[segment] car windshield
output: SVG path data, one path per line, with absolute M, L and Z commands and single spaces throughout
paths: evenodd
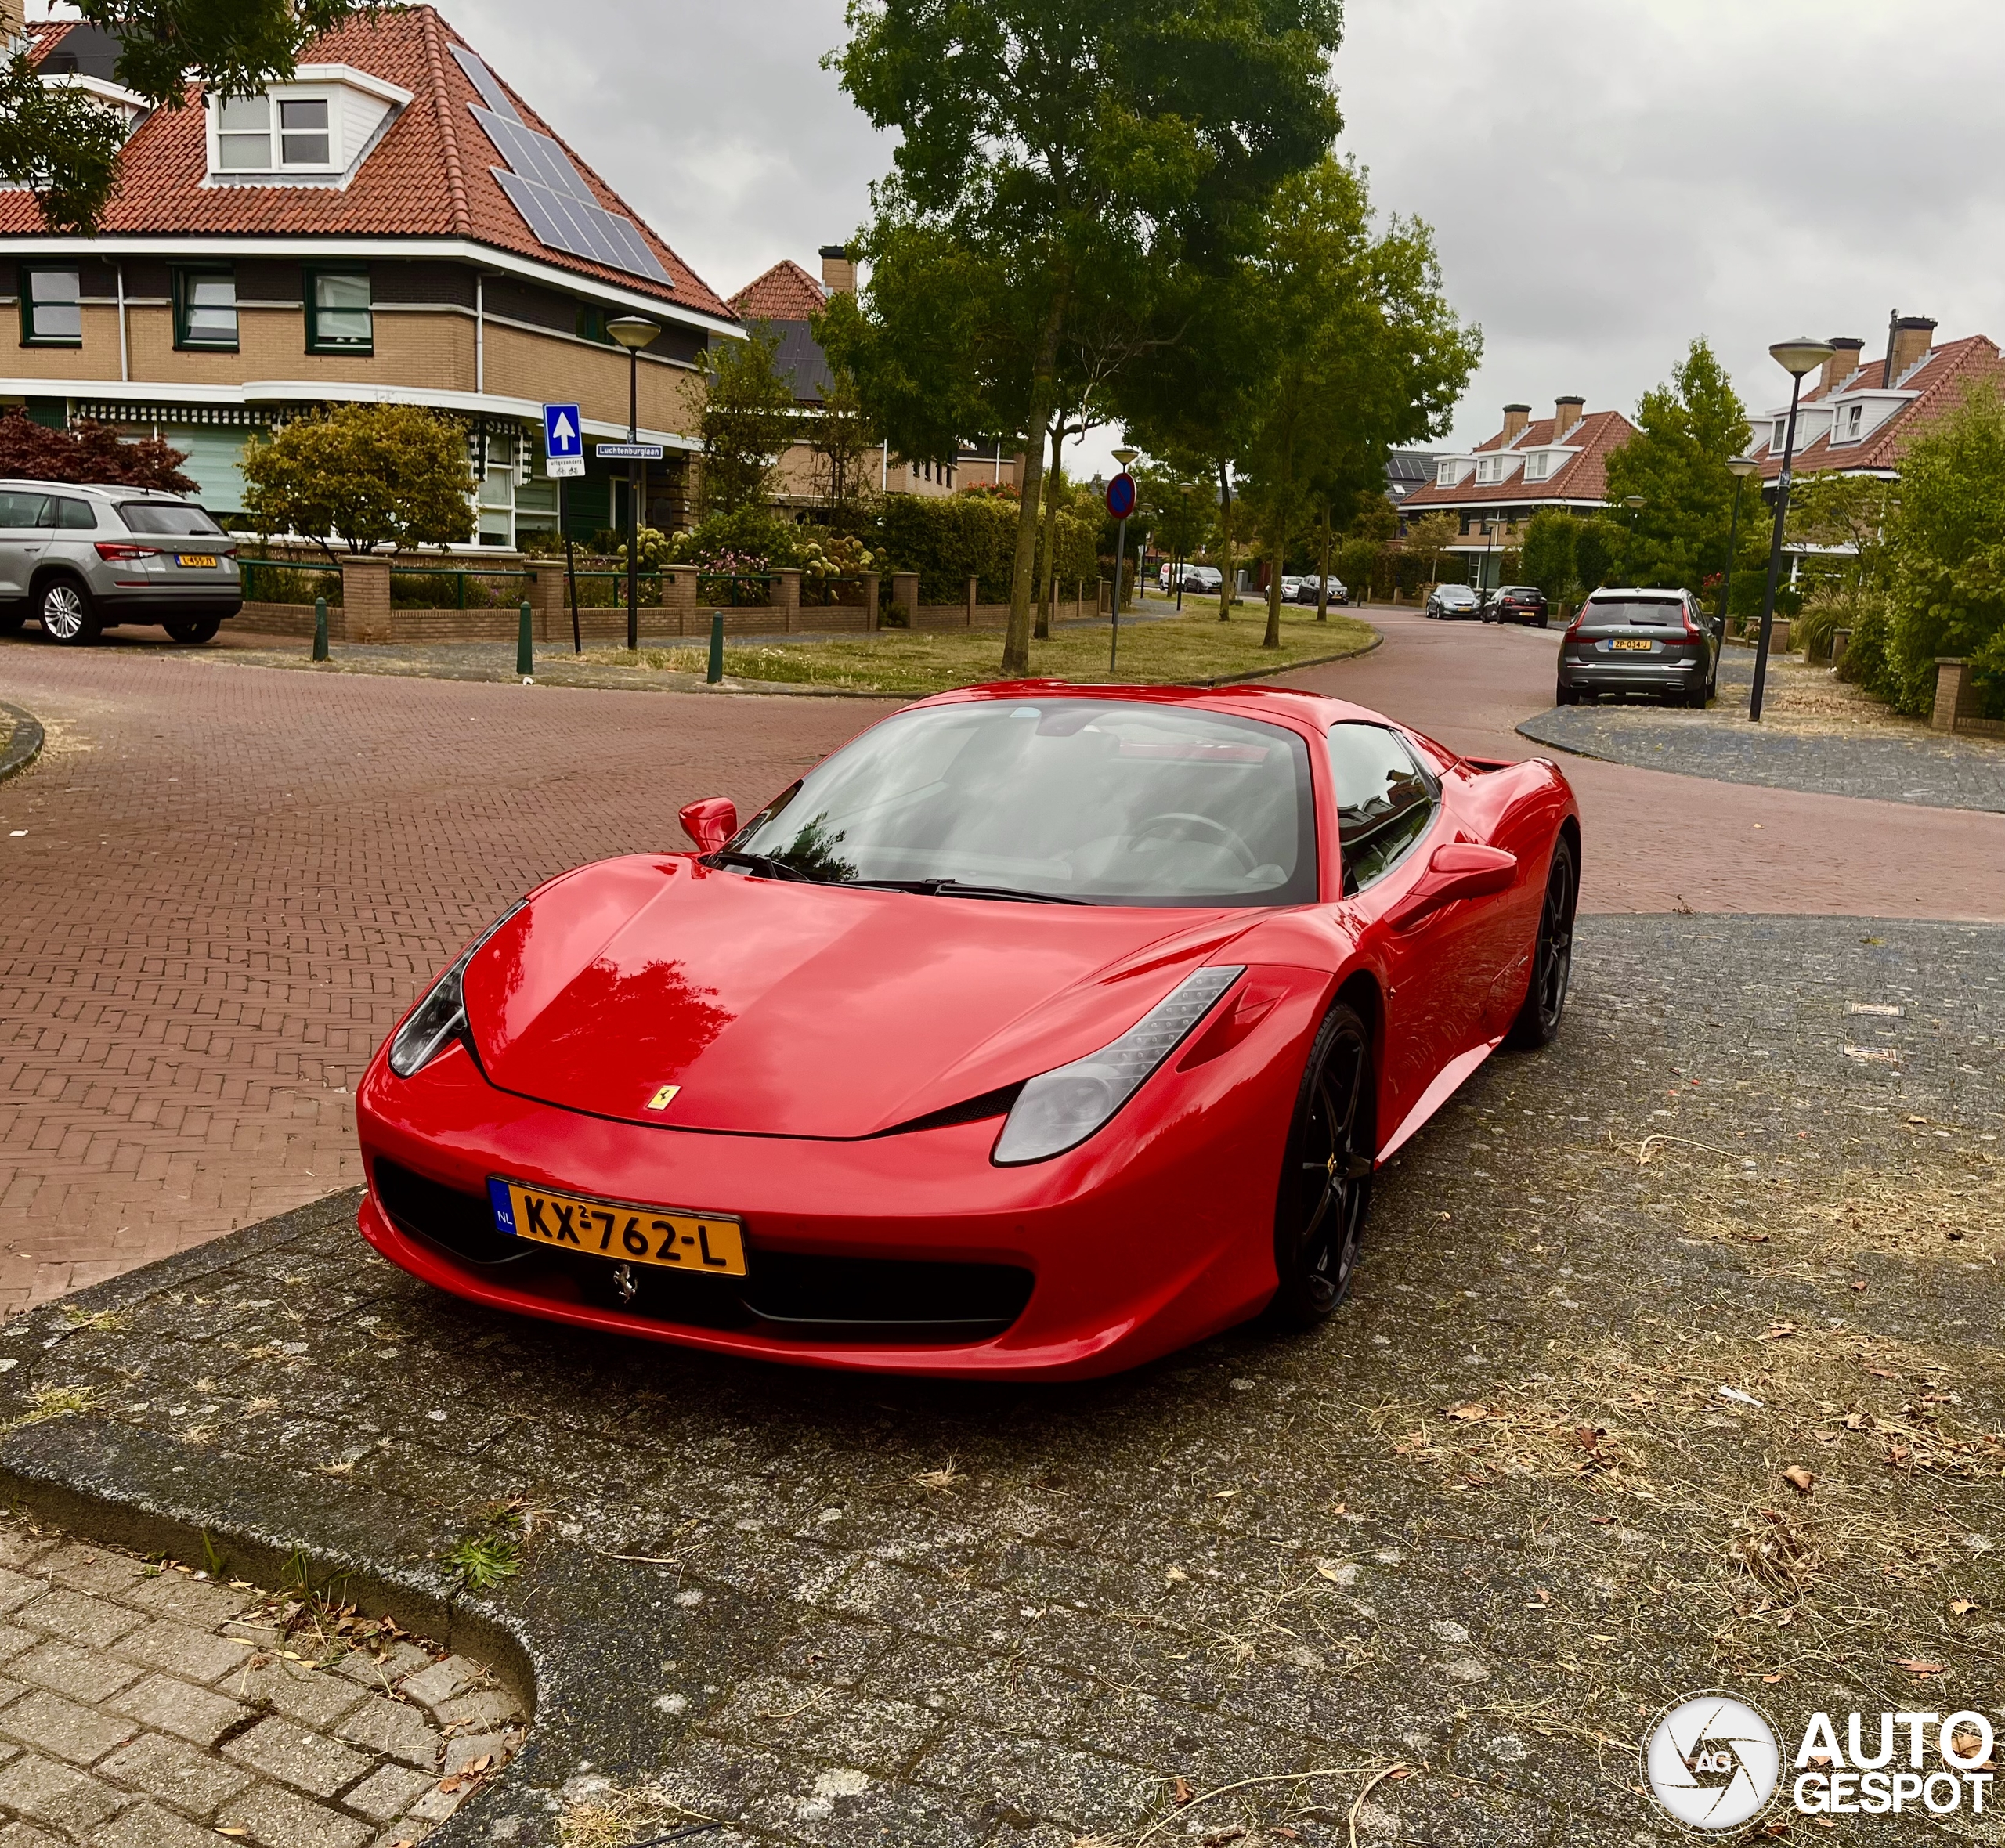
M 128 531 L 160 536 L 222 536 L 222 530 L 204 508 L 190 504 L 162 502 L 122 503 L 118 509 Z
M 1450 586 L 1443 587 L 1439 594 L 1443 601 L 1475 601 L 1475 592 L 1465 587 Z
M 786 876 L 1137 906 L 1252 906 L 1310 903 L 1319 895 L 1309 759 L 1305 740 L 1294 732 L 1259 721 L 1151 702 L 1085 699 L 971 702 L 894 716 L 823 763 L 751 822 L 725 850 L 724 858 Z
M 1683 626 L 1682 601 L 1673 598 L 1614 598 L 1589 600 L 1581 613 L 1583 629 L 1620 628 L 1636 626 Z

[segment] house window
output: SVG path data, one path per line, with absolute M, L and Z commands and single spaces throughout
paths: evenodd
M 1436 484 L 1445 488 L 1454 485 L 1455 465 L 1452 461 L 1443 461 L 1437 465 Z
M 1859 403 L 1848 406 L 1846 413 L 1845 432 L 1848 439 L 1856 439 L 1861 432 L 1863 406 Z
M 606 330 L 606 312 L 602 307 L 580 303 L 576 309 L 575 331 L 578 339 L 609 346 L 614 344 Z
M 335 164 L 331 99 L 324 96 L 260 94 L 220 101 L 215 110 L 216 168 L 221 172 L 266 172 L 288 170 L 328 170 Z
M 175 343 L 177 348 L 236 352 L 238 345 L 238 325 L 233 271 L 226 269 L 178 269 L 174 277 Z
M 370 276 L 367 270 L 329 269 L 309 272 L 307 294 L 307 350 L 312 352 L 373 353 L 373 319 Z
M 21 287 L 22 345 L 81 346 L 82 334 L 79 270 L 74 267 L 23 267 Z

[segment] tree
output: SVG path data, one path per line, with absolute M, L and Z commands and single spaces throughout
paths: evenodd
M 1215 495 L 1212 483 L 1163 463 L 1145 460 L 1134 470 L 1140 492 L 1139 507 L 1158 548 L 1170 552 L 1173 562 L 1186 561 L 1204 543 L 1212 528 Z
M 156 437 L 128 441 L 107 424 L 83 420 L 62 431 L 36 424 L 18 408 L 0 416 L 0 478 L 107 484 L 190 493 L 197 485 L 179 470 L 188 457 Z
M 869 468 L 883 439 L 875 423 L 865 410 L 853 377 L 841 368 L 832 368 L 833 376 L 818 408 L 801 413 L 799 421 L 814 455 L 815 485 L 824 522 L 835 531 L 853 534 L 862 531 L 877 495 Z
M 1577 522 L 1573 547 L 1575 578 L 1584 595 L 1609 582 L 1614 568 L 1616 550 L 1612 536 L 1615 530 L 1606 519 L 1590 518 Z
M 872 190 L 877 222 L 909 223 L 936 233 L 1002 279 L 1013 336 L 1000 345 L 995 382 L 1021 397 L 1021 414 L 1005 425 L 1029 432 L 1002 671 L 1027 672 L 1046 436 L 1059 404 L 1061 352 L 1075 315 L 1096 277 L 1114 269 L 1147 275 L 1225 251 L 1285 175 L 1309 165 L 1331 143 L 1340 121 L 1325 67 L 1340 38 L 1341 0 L 1218 0 L 1167 6 L 1160 0 L 1108 0 L 1088 9 L 1067 0 L 850 0 L 848 45 L 830 59 L 846 89 L 876 127 L 899 130 L 892 175 Z
M 1706 578 L 1725 568 L 1736 481 L 1725 464 L 1745 449 L 1751 434 L 1743 407 L 1703 337 L 1694 340 L 1668 383 L 1646 393 L 1638 405 L 1637 434 L 1609 455 L 1606 498 L 1613 507 L 1633 494 L 1642 496 L 1631 540 L 1625 528 L 1623 572 L 1627 583 L 1700 589 Z
M 1408 522 L 1403 543 L 1409 554 L 1426 556 L 1429 561 L 1429 582 L 1439 582 L 1440 557 L 1461 535 L 1460 522 L 1455 515 L 1444 511 L 1419 515 Z
M 468 461 L 466 433 L 460 425 L 421 406 L 352 404 L 287 423 L 269 439 L 247 446 L 241 467 L 246 485 L 244 511 L 262 534 L 291 534 L 321 542 L 338 538 L 352 552 L 367 553 L 385 543 L 402 547 L 465 542 L 472 529 L 475 482 Z
M 699 490 L 703 519 L 765 509 L 781 457 L 796 438 L 801 420 L 792 384 L 778 369 L 776 336 L 757 327 L 746 340 L 721 341 L 706 349 L 703 360 L 706 388 L 701 423 L 703 446 Z
M 1529 521 L 1523 546 L 1520 568 L 1526 581 L 1539 587 L 1551 603 L 1557 603 L 1570 596 L 1576 576 L 1576 545 L 1579 524 L 1571 515 L 1559 509 L 1548 507 L 1536 510 Z
M 381 0 L 76 0 L 76 13 L 122 41 L 116 78 L 156 110 L 190 107 L 199 91 L 219 96 L 248 96 L 293 76 L 298 53 L 312 38 L 359 12 L 374 11 Z M 96 230 L 116 183 L 126 129 L 121 118 L 80 87 L 43 84 L 25 49 L 0 66 L 0 177 L 30 187 L 50 229 L 88 234 Z

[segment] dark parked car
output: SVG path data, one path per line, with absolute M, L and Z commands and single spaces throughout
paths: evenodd
M 1544 594 L 1534 586 L 1503 587 L 1486 599 L 1481 612 L 1481 619 L 1486 623 L 1515 622 L 1543 628 L 1548 624 L 1548 607 Z
M 1298 580 L 1292 601 L 1299 605 L 1314 606 L 1319 601 L 1319 580 L 1314 575 L 1310 575 Z M 1347 590 L 1342 581 L 1332 575 L 1328 580 L 1329 604 L 1332 606 L 1344 605 L 1347 601 Z
M 1425 612 L 1427 616 L 1445 619 L 1464 618 L 1477 615 L 1481 606 L 1476 591 L 1464 585 L 1444 584 L 1437 586 L 1425 601 Z
M 1558 666 L 1556 703 L 1562 706 L 1592 701 L 1602 694 L 1644 694 L 1702 709 L 1715 690 L 1718 640 L 1689 592 L 1674 590 L 1604 588 L 1592 593 L 1562 637 Z

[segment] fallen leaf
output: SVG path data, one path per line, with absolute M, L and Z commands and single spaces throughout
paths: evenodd
M 1847 1415 L 1844 1422 L 1846 1428 L 1855 1431 L 1870 1428 L 1873 1421 L 1870 1414 L 1855 1412 Z
M 1445 1415 L 1452 1419 L 1469 1421 L 1478 1421 L 1488 1418 L 1491 1414 L 1489 1406 L 1479 1402 L 1466 1402 L 1448 1409 Z
M 1173 1803 L 1180 1808 L 1188 1804 L 1194 1799 L 1194 1792 L 1186 1778 L 1180 1774 L 1175 1778 L 1172 1794 Z
M 1835 1431 L 1826 1431 L 1819 1429 L 1812 1433 L 1818 1442 L 1829 1445 L 1838 1442 L 1842 1434 Z
M 1216 1492 L 1212 1498 L 1223 1500 L 1234 1498 L 1241 1493 L 1240 1489 L 1236 1488 Z
M 1882 1379 L 1891 1380 L 1898 1377 L 1898 1374 L 1892 1371 L 1875 1368 L 1870 1368 L 1866 1370 L 1872 1377 Z
M 1796 1324 L 1788 1322 L 1779 1322 L 1773 1324 L 1764 1333 L 1757 1337 L 1758 1341 L 1765 1341 L 1783 1339 L 1798 1332 Z
M 1317 1569 L 1320 1576 L 1335 1583 L 1344 1583 L 1348 1577 L 1355 1577 L 1354 1568 L 1349 1572 L 1342 1566 L 1331 1563 L 1319 1562 Z
M 1799 1464 L 1793 1464 L 1783 1470 L 1783 1478 L 1800 1492 L 1809 1493 L 1813 1487 L 1815 1478 L 1808 1469 Z
M 1857 1292 L 1862 1292 L 1868 1287 L 1868 1284 L 1864 1281 L 1855 1280 L 1851 1285 L 1851 1288 Z
M 1949 1607 L 1952 1614 L 1959 1616 L 1966 1615 L 1977 1608 L 1974 1601 L 1963 1597 L 1952 1601 Z
M 1899 1659 L 1895 1662 L 1894 1666 L 1919 1677 L 1944 1672 L 1947 1664 L 1928 1662 L 1914 1659 Z
M 470 1778 L 488 1770 L 493 1763 L 492 1754 L 482 1754 L 460 1768 L 462 1777 Z
M 1781 1674 L 1770 1674 L 1761 1677 L 1764 1684 L 1772 1686 L 1779 1684 L 1782 1679 Z

